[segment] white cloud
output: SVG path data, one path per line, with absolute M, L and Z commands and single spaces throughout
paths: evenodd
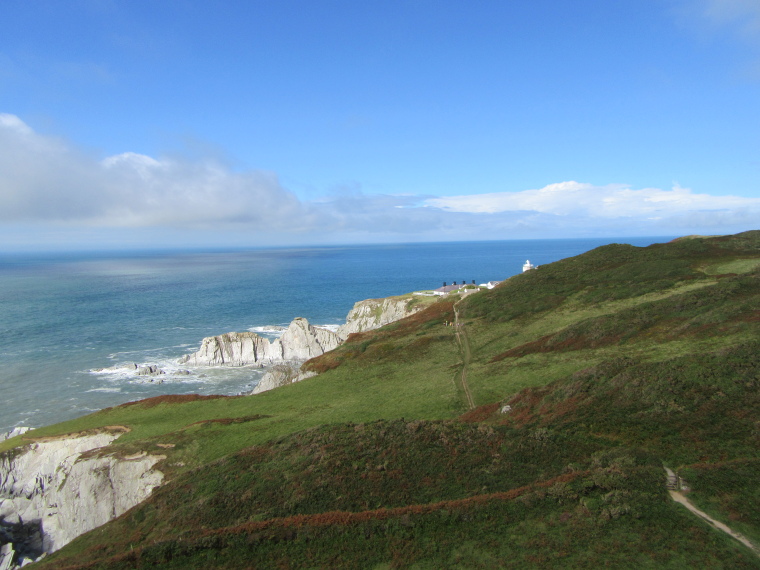
M 161 245 L 339 243 L 366 241 L 449 240 L 592 236 L 673 235 L 689 233 L 730 233 L 756 228 L 760 219 L 760 198 L 699 194 L 677 185 L 668 191 L 655 188 L 634 189 L 621 183 L 601 186 L 571 181 L 551 184 L 540 189 L 445 197 L 402 195 L 364 195 L 358 186 L 312 201 L 303 201 L 281 186 L 275 173 L 260 171 L 235 172 L 216 160 L 149 156 L 128 152 L 103 159 L 83 151 L 69 141 L 37 133 L 14 115 L 0 114 L 0 249 L 40 243 L 46 239 L 63 244 L 66 235 L 85 248 L 102 238 L 102 244 Z
M 5 129 L 16 132 L 21 135 L 31 135 L 33 132 L 24 122 L 15 115 L 4 113 L 0 113 L 0 129 Z
M 36 133 L 14 115 L 2 114 L 0 121 L 0 222 L 43 220 L 115 227 L 175 226 L 206 227 L 243 224 L 254 225 L 262 231 L 284 229 L 306 217 L 303 206 L 296 197 L 281 186 L 274 174 L 256 171 L 237 173 L 212 160 L 190 161 L 177 158 L 155 158 L 133 153 L 125 153 L 102 160 L 83 152 L 65 141 Z
M 675 185 L 670 191 L 655 188 L 635 189 L 619 184 L 600 186 L 569 181 L 548 185 L 540 189 L 521 191 L 433 198 L 426 201 L 427 205 L 451 212 L 486 213 L 529 211 L 562 216 L 578 216 L 589 219 L 608 218 L 631 218 L 656 219 L 698 211 L 723 211 L 748 209 L 760 209 L 760 198 L 746 198 L 734 196 L 716 196 L 694 193 L 689 189 Z

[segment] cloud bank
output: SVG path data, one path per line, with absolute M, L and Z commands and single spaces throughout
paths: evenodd
M 621 184 L 613 184 L 602 186 L 569 181 L 547 185 L 541 189 L 516 192 L 506 192 L 427 199 L 428 205 L 452 212 L 487 213 L 491 214 L 512 211 L 530 211 L 561 216 L 570 216 L 605 219 L 614 218 L 620 219 L 631 218 L 642 220 L 661 220 L 692 212 L 739 212 L 744 208 L 760 209 L 760 199 L 731 196 L 715 196 L 694 193 L 690 190 L 676 185 L 670 190 L 648 188 L 636 190 Z
M 266 243 L 339 243 L 369 241 L 437 240 L 649 235 L 676 235 L 686 233 L 727 233 L 755 228 L 760 217 L 760 198 L 700 194 L 679 186 L 666 190 L 655 188 L 635 189 L 623 184 L 595 185 L 570 181 L 551 184 L 539 189 L 454 196 L 366 195 L 357 191 L 306 202 L 282 186 L 275 174 L 263 171 L 237 172 L 215 160 L 193 160 L 174 157 L 151 157 L 129 152 L 104 158 L 86 152 L 66 140 L 37 133 L 15 115 L 0 114 L 0 231 L 0 238 L 22 243 L 29 228 L 54 228 L 82 232 L 82 228 L 102 230 L 121 236 L 137 231 L 155 236 L 163 232 L 203 235 L 235 236 L 235 243 L 254 245 L 266 234 Z

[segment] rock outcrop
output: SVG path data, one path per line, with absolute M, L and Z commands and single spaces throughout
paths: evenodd
M 177 364 L 193 366 L 242 366 L 271 367 L 250 394 L 255 394 L 311 377 L 315 373 L 301 373 L 299 364 L 337 347 L 352 333 L 373 330 L 406 317 L 422 309 L 424 305 L 415 303 L 412 296 L 365 300 L 357 302 L 347 316 L 346 323 L 335 332 L 310 325 L 305 318 L 295 318 L 278 339 L 271 341 L 252 332 L 232 332 L 216 336 L 203 338 L 199 351 L 180 358 Z
M 315 372 L 305 372 L 300 370 L 300 364 L 280 364 L 270 367 L 259 382 L 248 395 L 256 394 L 279 387 L 297 382 L 317 375 Z
M 78 536 L 111 520 L 145 499 L 163 481 L 163 474 L 152 467 L 163 457 L 141 454 L 131 457 L 85 453 L 106 446 L 124 431 L 111 431 L 35 442 L 0 454 L 0 542 L 12 545 L 3 549 L 12 556 L 14 565 L 57 550 Z
M 305 318 L 295 318 L 279 339 L 271 341 L 252 332 L 233 332 L 211 337 L 204 338 L 198 351 L 180 359 L 178 364 L 187 364 L 193 366 L 262 366 L 292 361 L 305 361 L 334 348 L 340 344 L 341 338 L 334 332 L 310 325 Z
M 403 296 L 405 297 L 392 297 L 380 299 L 370 299 L 357 302 L 348 314 L 344 325 L 338 328 L 337 335 L 344 340 L 352 333 L 363 332 L 376 329 L 404 318 L 413 314 L 422 309 L 425 305 L 414 303 L 415 297 Z
M 0 435 L 0 441 L 3 441 L 31 431 L 34 428 L 28 427 L 19 426 L 14 428 L 10 431 Z

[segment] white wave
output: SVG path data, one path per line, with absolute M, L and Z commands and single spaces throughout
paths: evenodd
M 95 392 L 114 393 L 121 392 L 121 388 L 115 388 L 103 387 L 101 388 L 95 388 L 84 391 L 87 392 Z
M 268 325 L 264 326 L 258 326 L 250 327 L 247 329 L 249 332 L 253 332 L 260 335 L 264 335 L 273 338 L 279 338 L 284 332 L 287 328 L 286 326 L 274 325 Z
M 196 344 L 182 344 L 184 345 L 179 345 L 164 347 L 126 351 L 120 351 L 111 353 L 106 356 L 111 360 L 117 360 L 124 357 L 128 357 L 132 355 L 137 355 L 137 357 L 156 354 L 160 355 L 178 348 L 186 348 L 192 346 L 196 346 Z
M 179 367 L 175 359 L 138 364 L 134 363 L 122 363 L 111 367 L 88 370 L 89 374 L 99 376 L 111 384 L 148 385 L 157 386 L 164 385 L 197 385 L 218 386 L 232 383 L 236 385 L 258 382 L 265 370 L 258 367 Z M 155 366 L 162 372 L 154 374 L 139 374 L 140 369 L 148 366 Z M 119 392 L 118 388 L 99 387 L 91 391 L 110 391 Z

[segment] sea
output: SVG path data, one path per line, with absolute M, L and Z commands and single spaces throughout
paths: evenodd
M 294 317 L 306 317 L 313 325 L 335 327 L 342 323 L 356 301 L 438 288 L 444 283 L 499 281 L 521 272 L 526 259 L 537 266 L 579 254 L 610 242 L 643 246 L 672 239 L 672 237 L 535 240 L 271 248 L 219 251 L 140 251 L 0 254 L 0 434 L 19 426 L 38 427 L 74 418 L 103 408 L 158 395 L 192 393 L 233 395 L 253 389 L 264 371 L 257 368 L 208 368 L 181 374 L 175 360 L 198 349 L 202 338 L 232 331 L 253 331 L 274 339 Z M 157 377 L 137 376 L 132 365 L 156 364 L 168 373 Z

